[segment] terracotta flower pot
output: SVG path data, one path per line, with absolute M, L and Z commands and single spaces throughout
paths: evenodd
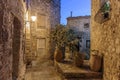
M 98 55 L 91 54 L 90 62 L 90 66 L 91 70 L 96 72 L 100 71 L 101 67 L 102 57 Z
M 56 48 L 54 55 L 54 60 L 58 62 L 62 62 L 63 60 L 63 56 L 64 58 L 63 52 L 60 48 Z
M 74 58 L 74 65 L 79 67 L 83 66 L 84 60 L 84 54 L 77 52 L 79 53 L 75 53 Z

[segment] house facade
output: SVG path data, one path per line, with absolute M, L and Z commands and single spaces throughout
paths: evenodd
M 51 28 L 56 26 L 54 25 L 60 24 L 60 0 L 30 0 L 28 4 L 28 12 L 26 14 L 26 18 L 28 22 L 28 24 L 26 26 L 26 59 L 29 60 L 27 61 L 32 60 L 32 64 L 33 66 L 37 66 L 38 64 L 47 60 L 50 58 L 49 45 L 49 38 L 50 30 L 53 29 Z M 32 21 L 31 18 L 32 17 L 34 17 L 32 16 L 36 17 L 36 21 Z
M 25 71 L 24 54 L 24 41 L 23 43 L 24 37 L 24 32 L 23 34 L 24 26 L 24 16 L 26 8 L 26 4 L 25 0 L 0 0 L 0 80 L 22 80 L 24 77 Z
M 80 37 L 79 46 L 80 52 L 84 52 L 88 54 L 87 56 L 89 57 L 89 53 L 90 43 L 90 27 L 91 29 L 90 22 L 90 16 L 78 16 L 76 17 L 68 17 L 67 20 L 67 27 L 74 29 L 76 31 L 80 32 L 79 39 Z

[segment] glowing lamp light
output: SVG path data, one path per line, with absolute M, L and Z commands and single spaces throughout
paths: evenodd
M 37 16 L 36 18 L 36 16 L 31 16 L 31 18 L 33 22 L 36 21 Z

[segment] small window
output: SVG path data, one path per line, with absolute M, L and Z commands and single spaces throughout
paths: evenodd
M 89 23 L 85 23 L 84 26 L 84 28 L 89 28 Z
M 37 21 L 38 19 L 37 24 L 37 29 L 45 29 L 46 27 L 46 16 L 44 15 L 38 14 L 38 18 Z
M 37 39 L 37 48 L 46 48 L 46 45 L 45 47 L 46 43 L 46 39 L 44 38 L 39 38 L 41 39 Z
M 90 40 L 86 40 L 86 48 L 90 48 Z

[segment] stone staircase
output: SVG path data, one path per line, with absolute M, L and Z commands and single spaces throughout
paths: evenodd
M 89 69 L 89 66 L 85 64 L 83 67 L 77 67 L 71 64 L 72 63 L 68 63 L 64 62 L 66 63 L 61 63 L 55 62 L 55 65 L 57 70 L 61 75 L 63 79 L 64 80 L 102 80 L 102 73 L 100 72 L 94 72 Z
M 25 49 L 26 55 L 26 57 L 30 57 L 30 39 L 26 39 Z

